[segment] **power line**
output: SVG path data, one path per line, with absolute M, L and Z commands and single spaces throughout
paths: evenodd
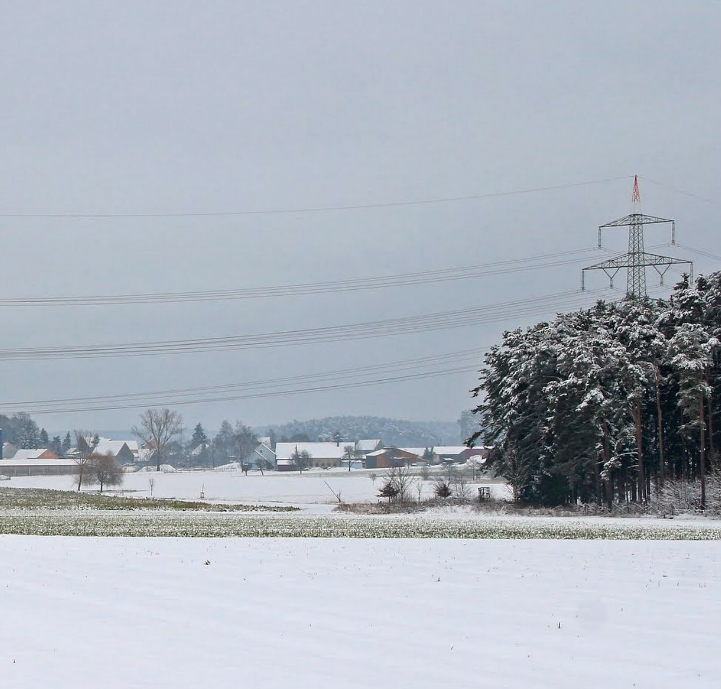
M 677 242 L 676 246 L 680 247 L 680 248 L 688 250 L 694 253 L 708 257 L 717 260 L 721 261 L 721 256 L 708 252 L 704 250 L 694 248 L 687 245 L 679 244 Z
M 640 178 L 654 185 L 668 190 L 678 194 L 683 195 L 703 201 L 710 204 L 717 205 L 716 201 L 694 193 L 663 183 L 654 180 L 644 176 L 643 177 L 639 175 Z
M 469 359 L 478 360 L 487 350 L 483 348 L 472 348 L 411 359 L 394 361 L 380 364 L 299 375 L 196 387 L 111 395 L 71 397 L 66 398 L 44 399 L 33 401 L 10 401 L 0 403 L 0 408 L 20 408 L 24 410 L 34 412 L 34 407 L 49 408 L 79 403 L 98 405 L 129 403 L 133 406 L 148 406 L 154 403 L 158 405 L 177 404 L 184 398 L 210 394 L 229 394 L 233 392 L 258 390 L 269 391 L 277 388 L 284 389 L 299 385 L 356 378 L 359 383 L 366 377 L 383 373 L 394 373 L 416 369 L 425 369 L 443 364 L 456 363 Z
M 168 402 L 153 402 L 146 404 L 126 404 L 99 406 L 38 409 L 33 410 L 33 414 L 43 414 L 76 413 L 96 411 L 109 411 L 173 405 L 188 405 L 273 397 L 282 397 L 295 395 L 381 385 L 465 373 L 475 370 L 475 366 L 460 366 L 454 368 L 392 376 L 363 381 L 310 386 L 299 388 L 223 396 L 221 397 L 201 398 Z
M 413 206 L 476 200 L 545 192 L 607 183 L 632 178 L 625 176 L 547 186 L 451 197 L 442 197 L 393 202 L 277 209 L 198 212 L 134 213 L 0 213 L 0 218 L 31 219 L 109 219 L 132 218 L 171 218 L 194 217 L 225 217 L 309 213 Z
M 411 359 L 316 373 L 256 380 L 251 381 L 127 394 L 8 402 L 0 404 L 4 408 L 12 407 L 21 408 L 36 414 L 76 413 L 167 406 L 190 405 L 294 395 L 388 384 L 441 376 L 454 375 L 478 369 L 478 361 L 488 350 L 484 348 L 471 348 Z M 474 365 L 462 365 L 463 360 L 475 360 Z
M 584 248 L 574 250 L 488 263 L 400 274 L 311 283 L 215 290 L 105 295 L 0 298 L 0 306 L 91 306 L 218 301 L 297 296 L 421 285 L 480 278 L 488 276 L 548 268 L 572 264 L 585 259 L 585 254 L 598 251 L 598 248 Z
M 588 303 L 587 293 L 575 290 L 548 295 L 464 309 L 343 325 L 246 335 L 192 339 L 71 346 L 0 349 L 0 361 L 104 358 L 109 357 L 144 356 L 177 353 L 189 353 L 329 343 L 422 332 L 429 332 L 502 321 L 512 317 L 516 318 L 551 309 L 568 309 Z M 602 289 L 601 294 L 609 292 Z

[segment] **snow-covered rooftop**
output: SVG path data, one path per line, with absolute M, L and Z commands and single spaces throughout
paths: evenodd
M 300 453 L 307 451 L 311 458 L 321 459 L 342 459 L 345 454 L 345 448 L 349 446 L 353 447 L 353 443 L 345 443 L 341 442 L 339 446 L 334 442 L 283 442 L 276 445 L 276 456 L 278 460 L 290 459 L 296 450 Z
M 356 449 L 361 452 L 369 452 L 373 451 L 377 449 L 381 443 L 381 439 L 363 439 L 357 441 L 356 445 Z
M 432 449 L 435 454 L 440 455 L 457 455 L 462 453 L 468 449 L 466 446 L 462 445 L 460 446 L 434 446 Z
M 45 459 L 31 458 L 23 457 L 19 459 L 17 455 L 10 459 L 6 459 L 0 460 L 0 473 L 2 473 L 2 468 L 5 467 L 32 466 L 43 466 L 64 467 L 75 466 L 76 462 L 71 459 Z
M 30 460 L 38 459 L 43 453 L 47 452 L 47 448 L 43 448 L 39 449 L 18 449 L 14 456 L 11 459 L 20 463 Z M 56 459 L 43 459 L 42 462 L 49 461 L 59 461 Z
M 123 446 L 126 444 L 133 454 L 137 455 L 139 449 L 137 441 L 133 440 L 126 441 L 120 440 L 111 440 L 102 438 L 94 450 L 98 454 L 105 455 L 109 454 L 115 457 L 121 451 Z
M 431 449 L 432 448 L 420 447 L 406 447 L 400 448 L 404 451 L 419 456 L 417 457 L 422 457 L 427 449 Z

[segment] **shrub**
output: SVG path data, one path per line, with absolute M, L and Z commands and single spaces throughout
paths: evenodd
M 449 498 L 452 494 L 452 490 L 450 486 L 446 481 L 442 480 L 438 480 L 435 484 L 433 488 L 434 495 L 438 498 L 444 499 Z

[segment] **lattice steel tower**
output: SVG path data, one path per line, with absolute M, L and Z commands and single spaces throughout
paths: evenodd
M 585 272 L 591 270 L 602 270 L 609 278 L 611 288 L 615 276 L 621 268 L 627 268 L 627 298 L 642 299 L 647 296 L 645 267 L 651 266 L 658 272 L 662 285 L 664 276 L 671 265 L 682 264 L 689 265 L 691 280 L 693 279 L 693 263 L 689 261 L 645 252 L 643 228 L 645 224 L 671 223 L 671 244 L 675 245 L 675 221 L 654 216 L 645 215 L 640 212 L 640 195 L 637 177 L 635 177 L 632 196 L 633 211 L 630 215 L 600 226 L 598 230 L 598 248 L 602 248 L 602 229 L 613 227 L 629 227 L 628 252 L 597 264 L 582 269 L 582 289 L 585 289 Z

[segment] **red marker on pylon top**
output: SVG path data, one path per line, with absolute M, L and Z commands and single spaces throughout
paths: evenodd
M 637 175 L 635 175 L 634 178 L 632 201 L 635 205 L 640 203 L 640 193 L 638 183 Z

